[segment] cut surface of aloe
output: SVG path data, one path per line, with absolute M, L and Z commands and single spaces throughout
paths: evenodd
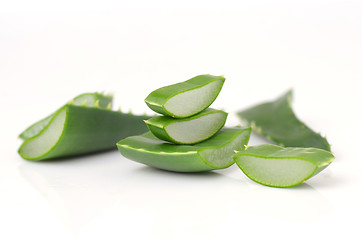
M 298 185 L 321 171 L 325 168 L 334 160 L 334 156 L 329 152 L 321 149 L 313 148 L 300 148 L 290 147 L 284 148 L 279 146 L 268 144 L 252 147 L 248 147 L 246 150 L 234 155 L 234 160 L 240 168 L 248 177 L 254 181 L 267 186 L 276 187 L 290 187 Z
M 226 112 L 209 108 L 205 110 L 200 113 L 195 115 L 188 118 L 177 119 L 167 116 L 159 116 L 153 117 L 145 121 L 149 129 L 154 135 L 160 139 L 171 142 L 179 144 L 194 144 L 205 140 L 211 137 L 217 133 L 225 124 L 226 119 L 228 114 Z
M 198 113 L 209 107 L 216 98 L 221 90 L 225 80 L 224 76 L 200 75 L 189 80 L 160 88 L 149 94 L 145 100 L 146 104 L 153 110 L 161 114 L 177 118 L 182 118 L 189 117 Z
M 323 149 L 330 152 L 330 146 L 326 139 L 320 136 L 320 134 L 316 133 L 308 127 L 296 117 L 292 109 L 291 104 L 292 92 L 291 90 L 274 101 L 261 104 L 242 111 L 238 112 L 238 116 L 258 133 L 264 136 L 273 142 L 285 147 L 310 147 Z
M 85 93 L 75 97 L 75 98 L 71 100 L 71 104 L 78 106 L 82 106 L 81 105 L 85 106 L 92 107 L 96 105 L 100 108 L 111 108 L 112 106 L 112 96 L 110 95 L 106 95 L 99 93 Z M 38 134 L 50 121 L 54 116 L 55 112 L 47 117 L 33 124 L 25 130 L 18 137 L 24 140 L 25 140 L 34 136 Z
M 143 121 L 149 117 L 145 116 L 135 116 L 131 114 L 127 114 L 110 110 L 110 104 L 105 108 L 100 106 L 98 101 L 94 102 L 94 106 L 88 101 L 85 105 L 83 100 L 81 105 L 74 105 L 75 100 L 62 107 L 49 117 L 48 123 L 35 135 L 28 137 L 23 143 L 17 152 L 25 159 L 35 161 L 47 159 L 71 156 L 107 150 L 116 148 L 116 144 L 119 140 L 129 136 L 143 133 L 148 130 Z
M 232 157 L 235 153 L 234 151 L 240 151 L 244 149 L 249 140 L 251 128 L 224 128 L 213 137 L 203 142 L 192 145 L 178 145 L 157 139 L 150 131 L 140 136 L 134 136 L 126 138 L 117 143 L 118 148 L 123 156 L 134 161 L 145 164 L 149 166 L 165 170 L 180 172 L 198 172 L 226 168 L 232 165 L 234 161 Z

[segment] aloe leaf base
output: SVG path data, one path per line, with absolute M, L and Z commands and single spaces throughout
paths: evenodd
M 165 170 L 180 172 L 199 172 L 230 167 L 234 162 L 232 157 L 236 151 L 240 151 L 244 149 L 249 140 L 251 128 L 230 128 L 228 129 L 223 129 L 213 137 L 200 143 L 192 145 L 178 145 L 160 140 L 154 136 L 149 132 L 139 136 L 134 136 L 124 139 L 117 143 L 118 148 L 122 155 L 127 158 L 134 161 L 145 164 L 149 166 Z

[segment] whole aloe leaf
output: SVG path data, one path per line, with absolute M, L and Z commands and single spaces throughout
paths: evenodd
M 327 140 L 319 134 L 314 132 L 296 117 L 291 106 L 292 89 L 285 94 L 278 98 L 274 101 L 263 103 L 237 113 L 240 118 L 255 131 L 273 142 L 285 147 L 312 147 L 326 150 L 327 151 L 331 151 L 330 146 Z

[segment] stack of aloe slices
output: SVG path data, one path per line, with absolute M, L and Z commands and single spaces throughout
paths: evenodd
M 145 121 L 150 131 L 140 136 L 134 136 L 121 140 L 117 145 L 122 155 L 135 161 L 154 167 L 161 169 L 180 172 L 198 172 L 226 168 L 234 163 L 233 156 L 235 152 L 244 150 L 245 146 L 248 142 L 251 130 L 250 128 L 230 128 L 221 130 L 225 123 L 228 114 L 223 111 L 208 108 L 214 101 L 220 92 L 225 80 L 223 76 L 199 75 L 187 81 L 160 88 L 152 92 L 145 100 L 146 103 L 152 110 L 163 115 L 154 117 Z
M 225 80 L 223 76 L 199 75 L 187 81 L 160 88 L 149 94 L 145 100 L 146 104 L 153 110 L 158 113 L 163 114 L 162 116 L 157 116 L 145 121 L 150 131 L 159 139 L 179 144 L 193 144 L 207 140 L 218 132 L 224 126 L 228 114 L 224 111 L 208 108 L 214 101 L 220 92 Z
M 120 112 L 111 110 L 112 104 L 112 96 L 98 93 L 86 93 L 76 97 L 49 116 L 35 123 L 22 132 L 19 137 L 24 140 L 18 151 L 21 156 L 25 159 L 35 161 L 78 155 L 113 149 L 118 140 L 134 134 L 140 134 L 147 131 L 147 127 L 144 126 L 143 120 L 150 118 L 146 116 L 137 116 Z

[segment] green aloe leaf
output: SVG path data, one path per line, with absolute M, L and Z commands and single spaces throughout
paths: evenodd
M 112 106 L 112 99 L 113 99 L 111 95 L 106 95 L 99 93 L 85 93 L 78 96 L 71 100 L 72 105 L 80 106 L 81 105 L 91 107 L 97 105 L 101 108 L 111 108 Z M 50 121 L 54 116 L 55 112 L 47 117 L 33 124 L 25 130 L 18 137 L 24 140 L 25 140 L 34 136 L 38 134 Z
M 210 139 L 193 145 L 178 145 L 157 139 L 150 131 L 142 135 L 129 137 L 118 142 L 117 145 L 119 150 L 123 156 L 134 161 L 145 164 L 149 166 L 165 170 L 180 172 L 198 172 L 226 168 L 232 165 L 234 161 L 232 157 L 236 151 L 240 151 L 244 149 L 249 140 L 251 128 L 231 128 L 227 129 L 223 129 Z
M 266 144 L 253 147 L 249 147 L 244 151 L 240 152 L 233 157 L 235 161 L 240 168 L 248 177 L 254 181 L 267 186 L 276 187 L 290 187 L 298 185 L 302 183 L 306 180 L 315 175 L 324 169 L 334 160 L 334 156 L 329 152 L 321 149 L 313 148 L 301 148 L 289 147 L 285 148 L 274 145 Z
M 216 98 L 221 90 L 225 80 L 224 76 L 199 75 L 189 80 L 160 88 L 149 94 L 145 100 L 146 103 L 153 111 L 176 118 L 183 118 L 192 116 L 204 110 L 210 106 Z
M 159 116 L 153 117 L 145 121 L 150 131 L 157 137 L 162 140 L 163 140 L 179 144 L 194 144 L 208 139 L 217 133 L 225 124 L 226 119 L 228 114 L 226 112 L 209 108 L 205 110 L 198 114 L 192 116 L 188 118 L 177 119 L 167 116 Z
M 55 158 L 71 156 L 113 149 L 119 140 L 129 136 L 143 133 L 147 131 L 147 128 L 143 121 L 149 117 L 145 116 L 136 116 L 110 110 L 112 97 L 107 97 L 103 100 L 96 94 L 86 94 L 86 100 L 77 98 L 62 107 L 53 114 L 37 123 L 46 125 L 42 127 L 37 127 L 32 126 L 23 132 L 23 136 L 26 136 L 26 139 L 18 150 L 19 153 L 24 159 L 36 161 Z
M 285 147 L 311 147 L 323 149 L 330 152 L 330 146 L 326 139 L 320 136 L 308 127 L 296 117 L 291 106 L 292 92 L 291 90 L 274 101 L 260 104 L 243 111 L 238 112 L 238 116 L 248 125 L 252 127 L 253 130 L 264 136 L 273 142 Z

